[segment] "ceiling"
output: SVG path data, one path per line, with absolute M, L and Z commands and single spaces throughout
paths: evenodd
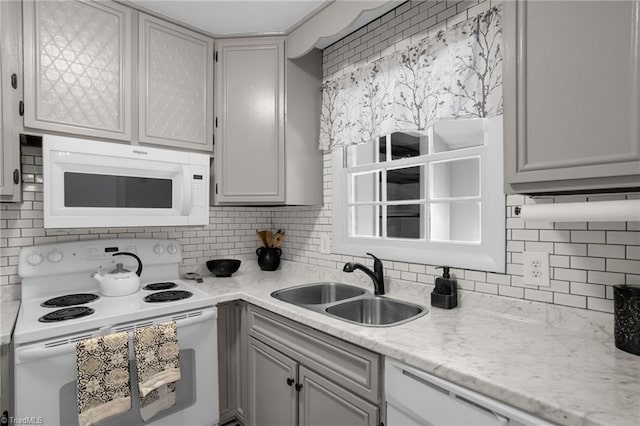
M 214 35 L 269 34 L 283 34 L 311 15 L 316 11 L 331 2 L 330 0 L 188 0 L 128 0 L 133 3 Z

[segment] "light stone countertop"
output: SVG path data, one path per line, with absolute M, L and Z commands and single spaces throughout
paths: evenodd
M 428 315 L 398 326 L 377 328 L 355 325 L 277 300 L 269 295 L 275 290 L 301 284 L 323 281 L 335 281 L 359 285 L 373 290 L 370 279 L 360 272 L 349 274 L 334 270 L 284 261 L 277 272 L 261 272 L 252 260 L 244 260 L 239 271 L 229 278 L 216 278 L 203 268 L 204 283 L 194 284 L 215 297 L 218 303 L 240 299 L 329 334 L 398 360 L 553 422 L 564 425 L 640 425 L 640 357 L 615 348 L 613 334 L 613 316 L 608 314 L 469 292 L 460 293 L 458 309 L 446 310 L 430 307 L 431 286 L 386 279 L 387 296 L 425 305 L 430 311 Z
M 615 348 L 613 334 L 613 316 L 609 314 L 469 292 L 460 292 L 458 309 L 446 310 L 431 307 L 429 297 L 433 284 L 424 285 L 384 278 L 388 296 L 424 305 L 430 309 L 428 315 L 398 326 L 381 328 L 358 326 L 280 301 L 270 296 L 273 291 L 295 285 L 323 281 L 337 281 L 361 286 L 373 291 L 370 279 L 360 272 L 348 274 L 340 271 L 285 261 L 276 272 L 259 271 L 254 260 L 243 260 L 240 270 L 230 278 L 216 278 L 203 268 L 204 283 L 194 285 L 214 296 L 218 303 L 236 300 L 243 300 L 334 336 L 403 362 L 553 422 L 564 425 L 640 425 L 640 357 Z M 19 301 L 2 302 L 2 344 L 8 343 L 18 310 Z
M 10 301 L 2 301 L 0 306 L 1 314 L 0 332 L 1 332 L 0 344 L 4 345 L 10 343 L 11 334 L 12 334 L 15 323 L 20 305 L 20 301 L 16 300 Z

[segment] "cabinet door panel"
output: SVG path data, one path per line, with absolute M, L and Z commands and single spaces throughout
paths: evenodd
M 139 70 L 140 74 L 139 139 L 143 142 L 204 150 L 211 150 L 213 145 L 213 41 L 207 37 L 141 13 L 139 24 Z
M 2 78 L 0 82 L 0 201 L 16 202 L 21 200 L 20 153 L 19 134 L 21 130 L 21 118 L 19 114 L 19 103 L 22 98 L 22 73 L 21 6 L 20 1 L 0 1 L 0 74 Z M 12 73 L 16 76 L 14 88 L 11 81 Z M 19 178 L 16 183 L 15 177 Z
M 129 9 L 112 2 L 91 2 L 71 0 L 62 2 L 24 1 L 25 105 L 25 126 L 39 129 L 93 136 L 129 140 L 131 136 L 130 127 L 131 85 L 131 13 Z
M 248 415 L 249 425 L 264 426 L 292 426 L 296 424 L 296 392 L 292 382 L 296 377 L 297 363 L 293 360 L 267 346 L 254 338 L 250 338 L 249 343 L 249 401 L 250 407 Z
M 299 409 L 300 415 L 299 422 L 300 426 L 311 426 L 350 425 L 373 426 L 378 424 L 378 408 L 301 365 L 299 372 L 299 382 L 303 385 L 299 397 Z
M 505 3 L 505 134 L 506 183 L 525 192 L 543 192 L 637 186 L 640 175 L 640 138 L 638 117 L 640 112 L 640 41 L 638 14 L 640 2 L 581 1 L 525 2 Z
M 219 120 L 218 127 L 219 143 L 216 149 L 216 173 L 218 185 L 217 202 L 284 202 L 284 40 L 245 39 L 240 40 L 223 40 L 217 43 L 218 60 L 216 68 L 216 115 Z

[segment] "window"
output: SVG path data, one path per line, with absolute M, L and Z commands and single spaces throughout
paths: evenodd
M 382 136 L 372 143 L 353 145 L 334 151 L 333 158 L 334 192 L 334 252 L 360 256 L 369 251 L 382 258 L 401 261 L 446 265 L 456 267 L 501 272 L 505 272 L 505 201 L 502 177 L 502 116 L 489 119 L 460 119 L 439 121 L 424 133 L 398 133 Z

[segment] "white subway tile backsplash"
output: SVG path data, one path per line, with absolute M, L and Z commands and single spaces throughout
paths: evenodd
M 554 293 L 547 291 L 542 291 L 528 288 L 524 288 L 524 298 L 530 300 L 543 302 L 552 303 L 553 301 L 553 297 Z
M 587 309 L 604 312 L 610 313 L 614 313 L 614 307 L 613 300 L 602 299 L 602 298 L 587 297 Z
M 627 246 L 626 249 L 626 258 L 629 259 L 636 260 L 640 260 L 640 246 Z M 609 256 L 612 257 L 618 257 L 616 256 Z
M 607 231 L 607 244 L 618 244 L 633 245 L 640 246 L 640 232 L 629 232 L 611 231 Z
M 605 286 L 601 285 L 596 285 L 584 283 L 572 282 L 570 284 L 570 292 L 571 294 L 588 296 L 602 298 L 606 298 Z
M 587 282 L 597 284 L 606 284 L 610 285 L 619 284 L 623 284 L 625 281 L 625 275 L 621 273 L 606 272 L 594 271 L 588 271 L 588 277 Z
M 587 256 L 587 244 L 559 243 L 554 243 L 554 254 L 561 255 L 566 255 Z
M 625 258 L 625 245 L 617 245 L 595 244 L 589 244 L 587 248 L 587 252 L 588 256 L 593 257 L 602 257 L 621 258 Z M 631 247 L 630 245 L 627 249 Z
M 558 293 L 554 293 L 553 303 L 557 304 L 579 308 L 587 308 L 587 300 L 586 296 L 573 295 L 569 294 Z
M 539 237 L 540 241 L 557 242 L 571 242 L 571 236 L 570 231 L 550 230 L 540 230 Z
M 320 236 L 332 233 L 332 163 L 330 154 L 324 154 L 323 187 L 324 206 L 320 207 L 210 207 L 210 225 L 199 227 L 165 227 L 71 230 L 44 230 L 42 220 L 42 167 L 41 148 L 21 147 L 24 178 L 23 204 L 0 204 L 0 264 L 3 270 L 0 275 L 3 297 L 20 297 L 16 264 L 21 244 L 44 244 L 63 240 L 125 237 L 148 238 L 156 237 L 176 239 L 181 242 L 183 251 L 183 267 L 188 270 L 198 270 L 204 267 L 204 261 L 214 257 L 234 256 L 254 262 L 257 245 L 256 229 L 284 229 L 286 233 L 282 257 L 292 261 L 341 269 L 345 262 L 354 261 L 373 266 L 370 258 L 364 256 L 328 255 L 318 253 Z M 457 280 L 460 289 L 548 303 L 554 303 L 612 313 L 612 284 L 640 282 L 640 222 L 616 223 L 525 223 L 514 215 L 513 208 L 523 204 L 568 201 L 601 200 L 599 196 L 550 197 L 533 199 L 522 195 L 508 195 L 507 200 L 507 233 L 506 274 L 452 268 L 451 273 Z M 491 6 L 489 1 L 417 1 L 407 2 L 325 49 L 323 53 L 323 73 L 325 79 L 345 74 L 363 64 L 381 58 L 381 52 L 400 50 L 441 29 L 486 10 Z M 524 250 L 550 252 L 550 287 L 522 285 L 522 254 Z M 399 262 L 383 260 L 387 278 L 415 281 L 431 288 L 436 277 L 443 274 L 434 265 Z M 606 195 L 605 199 L 623 199 L 624 195 Z M 628 199 L 639 194 L 627 194 Z
M 640 274 L 640 261 L 635 260 L 606 259 L 606 270 L 610 272 L 615 272 L 631 274 Z
M 498 294 L 498 288 L 499 286 L 495 284 L 486 283 L 482 282 L 476 282 L 475 285 L 475 290 L 478 292 L 492 294 Z
M 582 270 L 570 269 L 558 268 L 554 268 L 553 279 L 557 280 L 587 282 L 587 271 Z
M 571 256 L 570 267 L 573 269 L 580 269 L 600 271 L 605 271 L 605 258 L 585 257 L 581 257 Z
M 525 290 L 524 288 L 515 287 L 504 285 L 499 285 L 498 288 L 498 294 L 504 296 L 515 298 L 520 298 L 520 299 L 524 298 Z

